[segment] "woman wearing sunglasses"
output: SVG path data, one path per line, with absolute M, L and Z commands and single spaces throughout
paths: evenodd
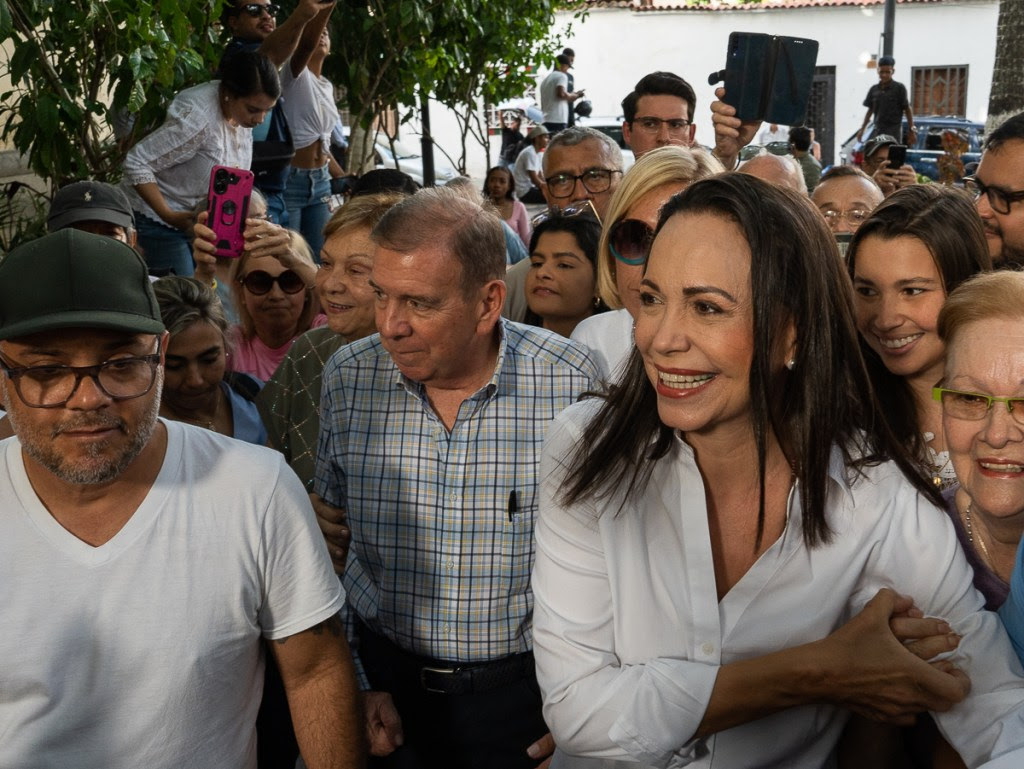
M 853 283 L 857 322 L 861 337 L 861 346 L 884 411 L 897 436 L 940 489 L 956 485 L 956 476 L 943 437 L 941 406 L 932 397 L 932 389 L 943 375 L 945 347 L 937 332 L 938 315 L 947 296 L 968 277 L 992 267 L 981 222 L 969 197 L 961 191 L 940 185 L 913 185 L 891 195 L 860 225 L 847 250 L 847 267 Z
M 232 370 L 247 373 L 263 381 L 269 379 L 288 352 L 294 340 L 314 326 L 323 325 L 326 321 L 314 292 L 317 269 L 308 246 L 298 233 L 288 230 L 290 246 L 276 256 L 266 255 L 256 256 L 247 250 L 234 264 L 231 271 L 231 290 L 240 321 L 233 329 L 231 339 L 233 350 L 230 365 Z
M 833 765 L 837 741 L 851 710 L 893 720 L 930 708 L 971 767 L 1004 753 L 1024 761 L 1024 679 L 998 618 L 984 610 L 954 533 L 936 506 L 942 499 L 885 425 L 858 348 L 851 289 L 830 231 L 806 197 L 744 174 L 724 174 L 695 182 L 662 209 L 640 290 L 635 346 L 620 384 L 606 398 L 585 400 L 566 409 L 551 423 L 541 460 L 540 514 L 536 529 L 534 644 L 545 719 L 561 752 L 552 763 L 563 769 L 702 766 L 813 769 Z M 941 621 L 894 615 L 911 607 L 891 586 L 913 597 L 924 614 L 940 615 L 961 637 L 956 658 L 928 665 L 929 649 L 904 646 L 900 638 L 936 634 Z
M 265 55 L 242 51 L 225 55 L 218 73 L 219 79 L 190 88 L 178 94 L 169 107 L 165 123 L 132 147 L 127 154 L 124 165 L 125 188 L 134 210 L 140 248 L 152 273 L 191 276 L 194 270 L 190 244 L 196 206 L 207 197 L 211 168 L 221 165 L 247 169 L 251 165 L 253 140 L 252 131 L 275 105 L 280 94 L 280 84 L 277 70 Z
M 597 274 L 598 293 L 605 304 L 615 311 L 597 315 L 579 324 L 571 338 L 589 347 L 605 378 L 613 382 L 633 347 L 632 325 L 639 308 L 639 287 L 651 239 L 661 206 L 673 195 L 694 181 L 724 170 L 719 162 L 705 150 L 674 146 L 656 148 L 643 155 L 625 175 L 611 198 L 605 227 L 598 249 Z
M 601 226 L 597 218 L 585 209 L 576 215 L 557 215 L 546 218 L 534 229 L 530 244 L 530 269 L 526 278 L 526 290 L 528 310 L 525 323 L 542 327 L 568 338 L 581 321 L 607 309 L 596 292 L 596 262 Z
M 244 441 L 263 445 L 267 444 L 267 433 L 253 401 L 260 388 L 260 382 L 247 374 L 227 371 L 229 325 L 214 291 L 196 279 L 168 276 L 155 282 L 154 289 L 164 324 L 170 336 L 166 353 L 160 412 L 166 418 L 189 423 Z

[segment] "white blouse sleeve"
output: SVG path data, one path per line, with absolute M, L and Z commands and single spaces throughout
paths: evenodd
M 538 679 L 545 698 L 544 715 L 559 748 L 567 754 L 597 758 L 630 760 L 657 767 L 685 765 L 705 752 L 703 740 L 692 740 L 708 705 L 719 666 L 673 658 L 655 658 L 643 664 L 623 664 L 617 656 L 613 616 L 615 611 L 597 510 L 592 504 L 576 504 L 566 509 L 559 500 L 567 460 L 581 440 L 581 433 L 563 415 L 553 422 L 541 458 L 540 515 L 536 530 L 536 564 L 532 582 L 535 597 L 534 634 Z
M 132 185 L 156 182 L 158 173 L 163 170 L 180 164 L 194 157 L 199 149 L 207 143 L 212 126 L 211 119 L 220 119 L 220 115 L 210 115 L 210 108 L 207 90 L 201 87 L 189 89 L 177 95 L 170 105 L 165 121 L 161 126 L 141 140 L 129 150 L 124 163 L 124 180 Z

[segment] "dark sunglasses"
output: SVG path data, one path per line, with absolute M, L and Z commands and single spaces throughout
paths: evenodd
M 270 17 L 276 17 L 280 10 L 280 6 L 276 4 L 268 4 L 248 3 L 237 8 L 237 12 L 244 12 L 254 18 L 259 18 L 265 10 Z
M 299 274 L 289 269 L 276 276 L 272 276 L 265 271 L 257 270 L 249 273 L 239 280 L 245 289 L 254 295 L 265 295 L 272 290 L 274 283 L 277 283 L 282 291 L 287 294 L 295 294 L 305 290 L 307 286 Z
M 608 239 L 609 248 L 614 258 L 618 261 L 628 265 L 643 265 L 647 260 L 655 232 L 645 223 L 639 220 L 631 219 L 623 219 L 616 222 L 611 228 Z

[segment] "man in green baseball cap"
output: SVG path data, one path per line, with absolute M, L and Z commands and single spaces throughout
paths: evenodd
M 263 678 L 263 639 L 269 639 L 281 670 L 307 767 L 356 767 L 362 748 L 351 659 L 337 615 L 343 597 L 303 486 L 276 452 L 229 439 L 204 429 L 158 418 L 167 337 L 142 258 L 122 241 L 67 228 L 21 246 L 0 262 L 0 396 L 16 435 L 0 443 L 0 583 L 9 587 L 0 606 L 0 710 L 11 727 L 0 742 L 0 766 L 148 767 L 169 769 L 189 765 L 255 768 L 255 721 Z

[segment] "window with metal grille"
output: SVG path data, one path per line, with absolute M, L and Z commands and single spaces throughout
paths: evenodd
M 964 117 L 966 112 L 968 77 L 968 65 L 957 65 L 937 67 L 912 67 L 912 86 L 911 101 L 913 113 L 917 115 L 948 115 Z

